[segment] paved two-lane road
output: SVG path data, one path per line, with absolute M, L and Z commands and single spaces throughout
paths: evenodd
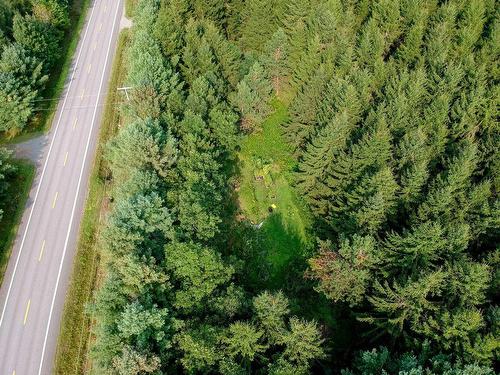
M 56 113 L 43 161 L 38 171 L 15 243 L 14 248 L 0 292 L 0 375 L 31 375 L 50 374 L 52 370 L 64 301 L 76 247 L 77 236 L 88 186 L 88 180 L 98 133 L 104 95 L 107 89 L 111 61 L 114 55 L 120 18 L 122 14 L 122 0 L 94 0 L 88 12 L 67 84 Z

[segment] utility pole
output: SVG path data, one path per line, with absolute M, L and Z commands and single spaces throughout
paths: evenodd
M 130 100 L 128 92 L 128 90 L 132 89 L 134 87 L 121 87 L 116 89 L 119 91 L 125 91 L 126 96 L 128 101 Z

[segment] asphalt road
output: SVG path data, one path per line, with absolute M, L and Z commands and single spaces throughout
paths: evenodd
M 0 292 L 0 375 L 25 375 L 48 374 L 52 371 L 65 296 L 72 268 L 78 232 L 88 188 L 88 181 L 96 143 L 105 94 L 107 89 L 111 63 L 115 51 L 118 31 L 123 8 L 122 0 L 93 0 L 91 4 L 73 61 L 70 76 L 55 116 L 43 160 L 37 173 Z

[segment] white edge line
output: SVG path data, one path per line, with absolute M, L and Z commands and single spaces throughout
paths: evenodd
M 40 179 L 35 195 L 24 233 L 22 239 L 18 255 L 15 264 L 13 272 L 8 289 L 0 320 L 0 328 L 1 328 L 3 321 L 11 290 L 16 273 L 19 261 L 23 250 L 24 244 L 31 220 L 36 203 L 43 180 L 48 162 L 49 161 L 53 145 L 57 135 L 58 130 L 64 109 L 73 80 L 77 70 L 78 63 L 80 59 L 84 44 L 94 12 L 95 7 L 93 7 L 80 48 L 79 53 L 75 62 L 74 68 L 66 93 L 59 116 L 49 148 Z
M 113 34 L 116 26 L 116 22 L 121 3 L 121 1 L 118 1 L 113 24 L 111 31 L 111 36 L 109 41 L 102 75 L 100 83 L 99 92 L 94 110 L 92 121 L 87 140 L 84 156 L 77 186 L 77 190 L 74 202 L 73 204 L 71 216 L 66 237 L 62 256 L 59 268 L 55 287 L 50 309 L 41 357 L 38 375 L 41 375 L 48 336 L 49 331 L 50 329 L 52 314 L 59 283 L 68 243 L 70 234 L 79 193 L 81 187 L 81 183 L 84 171 L 92 133 L 94 128 L 100 94 L 104 80 L 104 77 L 106 72 L 106 68 L 113 39 Z

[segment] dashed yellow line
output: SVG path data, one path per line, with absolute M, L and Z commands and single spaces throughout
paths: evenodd
M 99 26 L 98 31 L 101 31 L 102 29 L 102 23 L 100 23 Z
M 89 74 L 91 70 L 92 64 L 89 64 L 87 71 L 88 75 Z
M 85 90 L 84 88 L 81 95 L 81 99 L 83 100 L 85 92 Z
M 107 3 L 104 8 L 104 13 L 108 12 L 107 11 Z
M 14 370 L 12 374 L 12 375 L 16 375 L 16 371 Z
M 24 317 L 23 325 L 26 325 L 26 323 L 28 316 L 30 308 L 31 301 L 29 298 L 27 305 Z
M 76 117 L 73 124 L 73 129 L 75 129 L 77 124 L 78 119 Z
M 55 195 L 52 206 L 52 208 L 56 208 L 55 207 L 58 196 L 58 192 L 56 192 Z
M 46 242 L 47 241 L 43 240 L 39 256 L 38 261 L 40 262 L 42 258 L 44 251 Z
M 94 42 L 93 47 L 93 51 L 95 51 L 97 46 L 97 44 L 98 43 Z
M 63 166 L 66 166 L 68 157 L 68 152 L 66 152 L 63 164 Z

